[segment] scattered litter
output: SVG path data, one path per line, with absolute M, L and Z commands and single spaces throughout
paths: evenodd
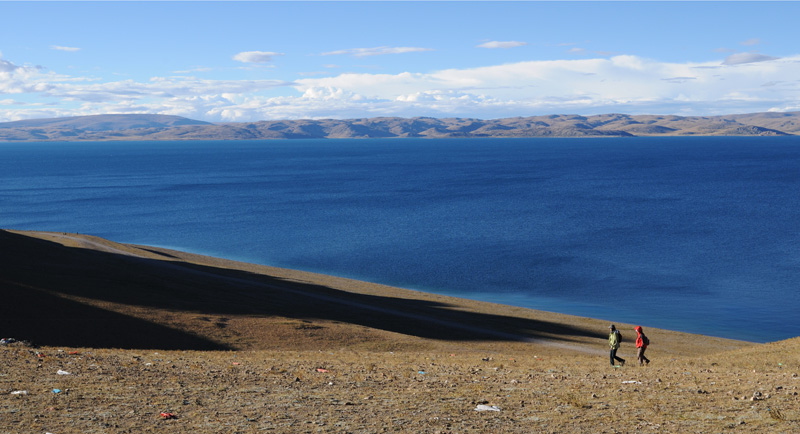
M 317 368 L 316 371 L 322 373 L 329 373 L 329 370 L 322 368 Z
M 478 411 L 498 411 L 499 413 L 500 409 L 496 406 L 492 406 L 481 404 L 480 404 L 473 410 Z
M 61 393 L 61 389 L 56 389 L 58 388 L 54 389 L 53 388 L 52 393 L 57 394 Z
M 37 357 L 42 358 L 46 357 L 46 355 L 42 353 L 37 353 Z
M 421 370 L 417 372 L 420 373 L 418 374 L 425 375 L 426 373 L 426 372 Z
M 13 395 L 26 395 L 28 394 L 27 390 L 17 390 L 10 393 Z
M 161 417 L 165 419 L 177 419 L 177 415 L 173 414 L 175 413 L 162 412 L 161 414 L 160 412 Z
M 71 351 L 67 354 L 72 355 L 77 355 L 80 353 L 77 351 Z
M 13 338 L 3 338 L 1 339 L 0 340 L 0 344 L 5 345 L 16 342 L 17 341 Z
M 639 381 L 631 380 L 627 381 L 622 381 L 622 384 L 643 384 Z
M 71 373 L 67 371 L 62 370 L 58 370 L 57 373 L 59 375 L 71 375 Z
M 237 366 L 241 364 L 238 362 L 232 362 L 232 364 Z

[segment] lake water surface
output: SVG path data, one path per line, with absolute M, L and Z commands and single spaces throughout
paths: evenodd
M 53 143 L 0 143 L 0 228 L 88 233 L 121 242 L 156 245 L 257 263 L 320 272 L 420 290 L 643 325 L 762 342 L 800 336 L 800 137 L 758 138 L 696 138 L 550 139 L 434 139 Z

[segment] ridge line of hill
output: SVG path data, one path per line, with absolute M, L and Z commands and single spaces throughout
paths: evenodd
M 212 123 L 194 120 L 178 116 L 146 114 L 115 114 L 0 122 L 0 141 L 18 142 L 35 141 L 179 140 L 252 140 L 275 139 L 364 138 L 483 138 L 500 137 L 515 138 L 538 137 L 623 137 L 646 136 L 783 136 L 800 134 L 800 112 L 760 113 L 705 116 L 645 115 L 609 114 L 583 116 L 579 115 L 554 115 L 493 119 L 412 117 L 414 118 L 384 117 L 349 119 L 313 119 Z

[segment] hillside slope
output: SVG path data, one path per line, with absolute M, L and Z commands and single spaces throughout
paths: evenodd
M 0 329 L 5 336 L 32 341 L 0 345 L 0 432 L 117 432 L 199 434 L 226 432 L 278 432 L 551 433 L 706 433 L 797 432 L 800 427 L 800 338 L 760 345 L 648 328 L 650 364 L 637 367 L 633 344 L 627 339 L 618 353 L 629 361 L 623 366 L 609 367 L 606 338 L 607 322 L 433 295 L 327 276 L 248 264 L 151 247 L 127 245 L 85 235 L 0 230 Z
M 607 324 L 602 321 L 447 297 L 328 276 L 243 263 L 149 247 L 124 245 L 85 235 L 7 231 L 0 231 L 0 286 L 5 303 L 0 304 L 0 328 L 6 335 L 44 345 L 64 345 L 93 347 L 185 349 L 254 349 L 342 347 L 356 346 L 384 348 L 462 342 L 540 345 L 583 352 L 603 352 Z M 659 347 L 680 354 L 698 354 L 748 346 L 742 342 L 665 331 Z

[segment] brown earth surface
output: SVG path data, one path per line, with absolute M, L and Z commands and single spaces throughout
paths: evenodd
M 616 369 L 608 365 L 606 321 L 453 298 L 328 276 L 243 263 L 151 247 L 120 244 L 85 235 L 0 230 L 0 335 L 23 341 L 0 346 L 0 433 L 242 433 L 273 432 L 568 433 L 799 432 L 800 339 L 756 344 L 644 327 L 653 344 L 646 352 L 652 364 L 636 366 L 632 324 L 617 324 L 626 338 L 620 353 L 629 363 Z

